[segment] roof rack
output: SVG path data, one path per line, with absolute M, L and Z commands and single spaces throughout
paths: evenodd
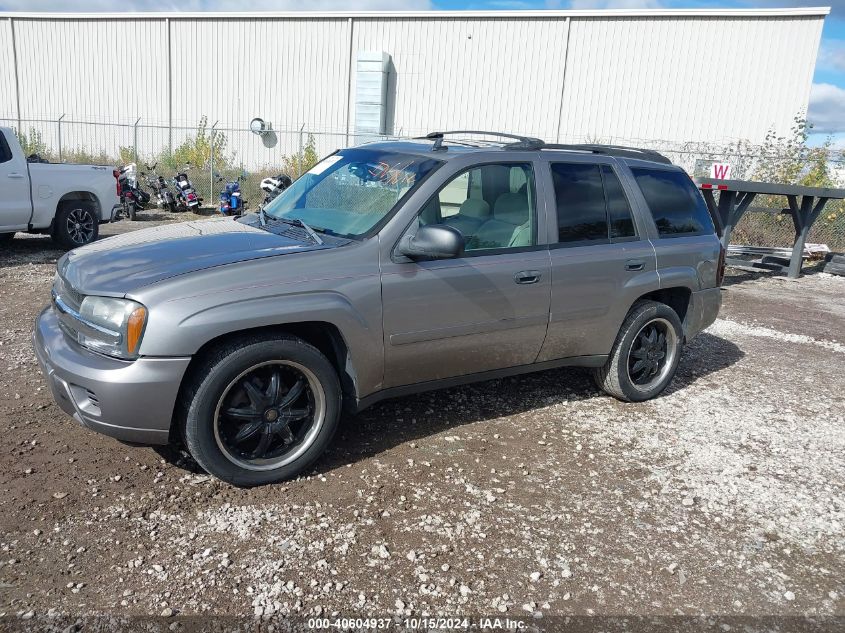
M 656 151 L 652 150 L 624 146 L 596 144 L 544 144 L 538 149 L 562 150 L 579 151 L 611 156 L 637 159 L 671 165 L 672 163 L 670 159 Z
M 422 137 L 416 138 L 433 140 L 434 144 L 432 150 L 437 151 L 444 149 L 442 145 L 445 135 L 450 135 L 471 134 L 493 136 L 502 138 L 515 140 L 517 142 L 507 143 L 505 146 L 510 149 L 536 149 L 545 143 L 540 139 L 507 133 L 478 130 L 453 130 L 451 131 L 438 131 L 432 132 Z
M 444 151 L 443 142 L 445 135 L 452 135 L 471 134 L 492 136 L 515 141 L 501 144 L 503 148 L 517 150 L 542 150 L 540 149 L 578 151 L 618 157 L 638 159 L 665 164 L 672 164 L 671 160 L 657 151 L 617 145 L 591 144 L 558 144 L 546 143 L 541 139 L 501 132 L 474 130 L 457 130 L 453 131 L 438 131 L 432 132 L 418 139 L 434 140 L 432 151 Z

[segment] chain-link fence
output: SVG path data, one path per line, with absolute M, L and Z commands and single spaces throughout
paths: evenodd
M 104 164 L 116 166 L 136 162 L 141 187 L 145 186 L 147 177 L 161 175 L 168 179 L 183 171 L 187 172 L 196 190 L 204 199 L 204 206 L 216 206 L 225 183 L 240 177 L 245 198 L 254 209 L 265 196 L 260 189 L 260 180 L 283 172 L 295 179 L 322 157 L 338 149 L 390 137 L 354 134 L 336 130 L 312 130 L 305 127 L 293 130 L 274 130 L 260 136 L 247 129 L 210 124 L 204 119 L 194 126 L 171 126 L 138 122 L 131 123 L 112 123 L 58 119 L 17 119 L 0 118 L 0 124 L 15 129 L 27 156 L 35 154 L 51 162 Z
M 226 182 L 241 177 L 244 196 L 252 209 L 264 198 L 259 182 L 266 177 L 285 172 L 295 179 L 322 157 L 337 149 L 389 137 L 349 134 L 345 130 L 302 128 L 275 130 L 261 137 L 248 129 L 209 122 L 204 118 L 194 125 L 169 126 L 139 120 L 122 122 L 84 121 L 59 117 L 52 119 L 0 119 L 0 124 L 15 128 L 27 154 L 37 154 L 53 162 L 88 163 L 119 165 L 136 162 L 139 173 L 158 174 L 170 178 L 187 167 L 189 175 L 205 206 L 214 207 Z M 649 139 L 594 138 L 585 136 L 560 139 L 566 143 L 593 142 L 635 146 L 659 151 L 694 176 L 707 176 L 708 166 L 715 161 L 731 164 L 733 179 L 757 179 L 763 165 L 770 172 L 794 172 L 796 180 L 808 169 L 819 169 L 819 151 L 825 152 L 823 169 L 827 180 L 839 186 L 845 186 L 845 155 L 827 148 L 815 151 L 806 167 L 793 168 L 801 152 L 791 151 L 782 155 L 769 148 L 741 142 L 720 146 L 709 143 L 678 143 Z M 787 202 L 782 197 L 758 196 L 751 209 L 734 229 L 732 243 L 745 245 L 791 247 L 795 233 L 789 214 L 781 213 Z M 810 232 L 809 243 L 826 243 L 832 250 L 845 251 L 845 203 L 831 200 Z M 146 182 L 144 177 L 139 177 L 142 187 Z

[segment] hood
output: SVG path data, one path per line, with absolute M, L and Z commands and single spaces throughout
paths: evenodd
M 297 239 L 295 231 L 288 237 L 284 233 L 288 226 L 284 224 L 273 226 L 274 232 L 257 226 L 256 216 L 246 216 L 237 221 L 226 217 L 221 218 L 172 224 L 140 230 L 104 239 L 70 251 L 58 261 L 59 274 L 80 293 L 121 296 L 138 288 L 180 275 L 212 267 L 261 258 L 329 248 L 339 245 L 339 240 L 325 239 L 323 245 Z

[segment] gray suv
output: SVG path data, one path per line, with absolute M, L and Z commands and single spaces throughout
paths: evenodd
M 82 425 L 128 443 L 144 445 L 182 444 L 207 472 L 239 486 L 258 485 L 296 476 L 317 459 L 332 439 L 344 406 L 355 412 L 387 397 L 561 366 L 589 367 L 600 389 L 624 401 L 643 401 L 663 392 L 676 371 L 683 344 L 714 321 L 720 306 L 724 256 L 705 202 L 686 173 L 655 152 L 618 147 L 548 145 L 536 139 L 497 134 L 498 143 L 468 141 L 465 134 L 435 133 L 416 141 L 379 142 L 335 152 L 305 174 L 260 212 L 241 217 L 175 224 L 115 236 L 71 251 L 59 259 L 51 303 L 37 318 L 33 344 L 57 404 Z

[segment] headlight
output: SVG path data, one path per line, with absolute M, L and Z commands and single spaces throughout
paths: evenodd
M 87 326 L 78 330 L 78 342 L 91 349 L 108 355 L 129 359 L 137 357 L 147 317 L 147 309 L 139 303 L 130 300 L 92 296 L 86 296 L 82 303 L 79 312 L 80 320 Z

